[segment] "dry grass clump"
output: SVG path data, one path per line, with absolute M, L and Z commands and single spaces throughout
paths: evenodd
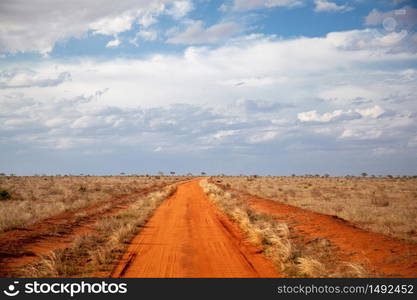
M 417 178 L 340 178 L 300 177 L 220 177 L 215 179 L 234 189 L 265 198 L 317 212 L 330 215 L 334 215 L 349 221 L 366 230 L 417 242 Z
M 108 273 L 112 270 L 114 263 L 119 260 L 130 241 L 140 230 L 140 229 L 152 215 L 155 210 L 162 202 L 176 191 L 177 185 L 171 185 L 160 190 L 141 197 L 126 209 L 113 216 L 107 216 L 97 222 L 91 227 L 92 232 L 81 235 L 76 238 L 70 247 L 51 251 L 48 255 L 42 256 L 39 262 L 28 265 L 16 272 L 15 276 L 34 277 L 72 277 L 97 276 L 97 273 L 104 272 Z
M 128 194 L 138 190 L 152 187 L 158 185 L 165 185 L 187 179 L 185 177 L 175 176 L 169 176 L 156 178 L 151 176 L 88 176 L 62 177 L 50 176 L 18 177 L 0 176 L 0 190 L 7 191 L 8 197 L 4 197 L 6 201 L 0 201 L 0 233 L 11 229 L 30 225 L 42 220 L 66 211 L 75 211 L 102 201 Z
M 226 191 L 214 184 L 210 183 L 206 180 L 201 180 L 200 184 L 205 192 L 213 203 L 217 205 L 226 215 L 239 225 L 246 235 L 248 240 L 262 249 L 263 254 L 274 262 L 280 272 L 285 272 L 288 276 L 297 277 L 365 277 L 367 274 L 363 268 L 357 267 L 358 273 L 353 272 L 352 268 L 344 271 L 343 267 L 346 263 L 337 261 L 331 256 L 330 249 L 330 245 L 321 244 L 320 248 L 316 243 L 313 249 L 310 244 L 302 247 L 292 242 L 290 230 L 286 223 L 280 222 L 273 217 L 268 215 L 256 212 L 234 193 Z M 327 257 L 322 257 L 322 253 L 328 253 Z
M 320 262 L 313 258 L 305 258 L 301 257 L 297 259 L 297 260 L 299 271 L 304 274 L 308 274 L 308 276 L 313 277 L 326 277 L 326 271 L 324 265 Z
M 293 246 L 289 240 L 289 231 L 286 224 L 277 222 L 271 217 L 267 215 L 258 213 L 254 211 L 243 201 L 234 194 L 223 190 L 219 187 L 210 183 L 206 180 L 202 180 L 200 184 L 205 192 L 209 196 L 210 200 L 216 204 L 228 217 L 239 225 L 246 235 L 248 240 L 252 243 L 263 248 L 264 253 L 269 257 L 273 258 L 276 263 L 283 269 L 285 263 L 290 261 L 293 256 Z

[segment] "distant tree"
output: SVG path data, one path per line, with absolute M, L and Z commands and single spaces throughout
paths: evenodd
M 120 175 L 122 175 L 122 176 L 126 174 L 123 172 L 121 172 Z
M 295 174 L 290 175 L 293 177 L 294 177 L 297 175 Z
M 330 175 L 326 173 L 327 174 L 324 174 L 325 179 L 326 178 L 330 177 Z
M 367 177 L 368 175 L 368 174 L 364 172 L 362 173 L 361 174 L 362 177 Z
M 388 178 L 393 178 L 393 176 L 391 175 L 387 175 Z
M 161 176 L 165 175 L 164 174 L 164 172 L 162 171 L 158 171 L 158 174 Z
M 204 176 L 207 174 L 205 172 L 201 172 L 201 175 Z
M 6 174 L 4 173 L 0 173 L 0 176 L 6 176 Z
M 175 172 L 173 171 L 170 172 L 171 175 L 175 175 Z

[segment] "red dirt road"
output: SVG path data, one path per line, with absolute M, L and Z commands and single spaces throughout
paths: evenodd
M 134 239 L 120 262 L 112 273 L 111 277 L 280 277 L 276 272 L 273 264 L 259 253 L 259 249 L 244 241 L 244 234 L 227 217 L 212 204 L 199 185 L 199 179 L 179 185 L 176 193 L 164 202 L 156 211 L 143 230 Z
M 319 238 L 324 238 L 330 241 L 337 249 L 336 253 L 342 260 L 360 263 L 364 263 L 369 269 L 377 274 L 381 277 L 417 277 L 417 244 L 375 233 L 363 230 L 346 221 L 327 215 L 321 214 L 269 200 L 253 196 L 248 196 L 247 200 L 251 207 L 260 212 L 274 216 L 280 220 L 289 224 L 294 235 L 306 237 L 309 241 Z

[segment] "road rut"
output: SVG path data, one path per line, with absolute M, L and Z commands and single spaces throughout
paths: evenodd
M 132 241 L 122 259 L 115 268 L 111 277 L 281 277 L 277 273 L 272 262 L 265 258 L 256 247 L 245 241 L 244 233 L 218 209 L 210 201 L 199 185 L 199 179 L 179 185 L 176 193 L 164 202 L 156 211 L 145 227 Z

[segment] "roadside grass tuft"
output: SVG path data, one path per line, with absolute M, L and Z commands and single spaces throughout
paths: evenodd
M 417 231 L 417 178 L 386 178 L 317 177 L 305 176 L 283 177 L 259 177 L 255 178 L 247 176 L 237 177 L 214 177 L 212 180 L 221 179 L 223 185 L 229 185 L 232 189 L 323 214 L 333 215 L 346 220 L 365 230 L 412 241 L 417 243 L 417 236 L 413 233 Z
M 91 276 L 95 277 L 97 273 L 102 272 L 110 273 L 113 268 L 115 263 L 120 259 L 132 238 L 137 234 L 159 205 L 176 191 L 177 183 L 166 187 L 158 191 L 140 197 L 126 209 L 113 216 L 108 216 L 104 217 L 91 226 L 92 232 L 83 234 L 77 237 L 69 248 L 55 250 L 46 255 L 40 257 L 40 261 L 25 266 L 16 272 L 15 276 L 34 277 L 86 277 Z
M 365 268 L 359 265 L 349 264 L 348 268 L 346 263 L 334 259 L 331 254 L 331 245 L 323 241 L 308 243 L 304 246 L 300 246 L 293 242 L 289 226 L 285 223 L 278 220 L 272 216 L 254 211 L 249 205 L 236 194 L 224 190 L 218 186 L 205 180 L 200 181 L 201 186 L 211 201 L 221 209 L 230 219 L 238 224 L 245 234 L 248 241 L 262 249 L 262 253 L 274 262 L 278 271 L 286 274 L 290 277 L 365 277 L 369 276 L 369 272 L 365 271 Z
M 171 184 L 185 179 L 185 177 L 165 176 L 156 181 L 155 177 L 137 176 L 70 176 L 66 177 L 54 176 L 32 176 L 12 177 L 0 176 L 0 233 L 17 228 L 28 226 L 67 211 L 74 211 L 111 199 L 132 193 L 138 190 L 160 185 Z

